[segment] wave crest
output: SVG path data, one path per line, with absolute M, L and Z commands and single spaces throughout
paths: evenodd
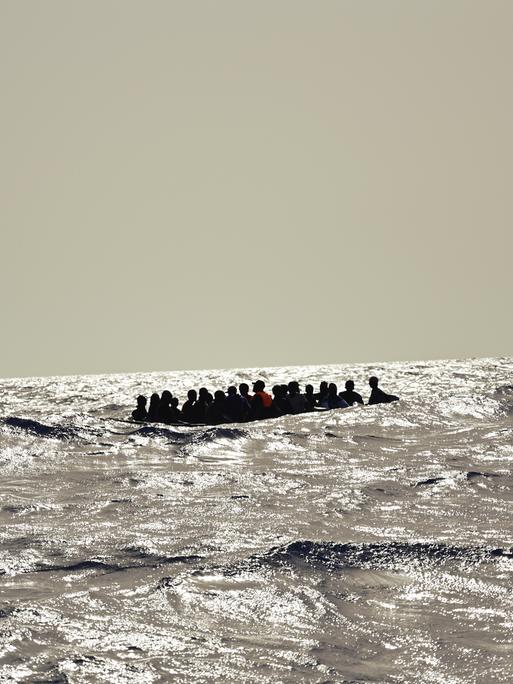
M 79 435 L 79 431 L 75 428 L 71 426 L 64 426 L 60 425 L 52 426 L 46 425 L 35 420 L 13 416 L 4 419 L 3 423 L 8 427 L 27 432 L 37 436 L 56 439 L 71 439 L 75 438 Z
M 166 438 L 172 442 L 178 444 L 182 444 L 210 442 L 220 439 L 240 439 L 248 436 L 247 432 L 239 428 L 214 427 L 199 431 L 187 432 L 179 432 L 167 428 L 152 426 L 143 426 L 134 433 L 146 437 L 157 437 Z
M 264 562 L 279 565 L 301 562 L 324 566 L 330 569 L 341 569 L 350 567 L 365 568 L 395 568 L 399 565 L 419 561 L 427 561 L 442 563 L 455 560 L 472 563 L 483 562 L 498 557 L 513 558 L 513 551 L 500 548 L 468 547 L 459 547 L 437 543 L 415 542 L 393 542 L 353 544 L 354 543 L 340 544 L 329 542 L 316 542 L 308 540 L 300 540 L 280 547 L 274 547 L 262 557 L 252 557 L 252 560 L 260 560 Z

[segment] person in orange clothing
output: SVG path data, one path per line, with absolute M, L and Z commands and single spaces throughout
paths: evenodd
M 254 395 L 251 402 L 252 414 L 254 419 L 259 419 L 269 417 L 272 415 L 272 407 L 273 401 L 271 395 L 264 391 L 265 387 L 265 383 L 258 379 L 253 386 Z

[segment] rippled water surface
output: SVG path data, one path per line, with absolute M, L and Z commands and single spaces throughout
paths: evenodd
M 27 682 L 409 682 L 458 684 L 513 681 L 513 359 L 478 360 L 343 366 L 9 380 L 0 381 L 1 546 L 0 551 L 0 681 Z M 262 377 L 269 385 L 295 378 L 303 383 L 352 378 L 366 398 L 368 375 L 378 374 L 384 388 L 402 397 L 400 403 L 286 417 L 256 423 L 196 428 L 125 424 L 137 394 L 168 389 L 184 399 L 188 387 L 205 385 L 211 389 Z

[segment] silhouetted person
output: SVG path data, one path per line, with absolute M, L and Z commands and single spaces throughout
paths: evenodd
M 239 392 L 242 397 L 250 404 L 253 397 L 249 393 L 249 385 L 246 383 L 241 383 L 239 386 Z
M 339 393 L 339 396 L 343 398 L 348 404 L 350 407 L 356 403 L 364 405 L 363 399 L 360 394 L 354 391 L 354 383 L 351 379 L 345 382 L 345 391 Z
M 322 406 L 322 402 L 323 402 L 327 399 L 328 393 L 328 383 L 325 381 L 320 382 L 319 391 L 316 395 L 315 394 L 318 406 Z
M 310 384 L 305 385 L 305 399 L 307 407 L 307 411 L 313 411 L 316 404 L 316 399 L 314 393 L 314 387 Z
M 272 414 L 276 417 L 290 413 L 290 407 L 286 396 L 286 392 L 283 385 L 275 385 L 272 389 L 273 395 Z
M 205 387 L 201 387 L 199 391 L 197 402 L 195 406 L 196 418 L 196 422 L 204 422 L 206 418 L 206 415 L 208 407 L 213 401 L 213 396 Z
M 197 422 L 197 416 L 198 412 L 196 407 L 197 399 L 197 394 L 196 390 L 192 389 L 187 392 L 188 400 L 183 404 L 182 409 L 182 417 L 184 421 L 192 423 Z
M 337 387 L 335 383 L 330 383 L 328 387 L 328 392 L 325 398 L 323 398 L 320 405 L 324 408 L 332 409 L 343 408 L 347 408 L 348 404 L 343 398 L 338 395 L 337 391 Z
M 183 420 L 182 413 L 178 408 L 179 404 L 178 398 L 172 397 L 170 404 L 170 412 L 172 418 L 170 422 L 180 422 Z
M 164 390 L 162 393 L 159 405 L 158 414 L 158 422 L 167 423 L 172 422 L 172 413 L 170 403 L 172 399 L 172 395 L 170 391 Z
M 208 405 L 209 404 L 213 402 L 214 398 L 207 388 L 203 387 L 201 387 L 199 391 L 198 397 L 198 401 L 201 401 Z
M 368 403 L 368 405 L 383 403 L 388 403 L 400 400 L 397 396 L 388 394 L 386 393 L 378 387 L 378 377 L 373 376 L 369 378 L 369 385 L 371 388 L 371 394 Z
M 307 403 L 305 398 L 300 392 L 299 384 L 295 381 L 291 381 L 288 385 L 288 401 L 290 408 L 290 413 L 296 415 L 300 413 L 306 412 L 307 408 Z
M 150 398 L 150 404 L 149 404 L 147 420 L 151 422 L 157 422 L 159 417 L 160 399 L 159 395 L 157 393 L 153 393 Z
M 207 424 L 214 425 L 229 422 L 229 420 L 226 414 L 226 398 L 225 393 L 221 390 L 219 390 L 214 393 L 214 401 L 208 405 L 206 412 L 206 420 Z
M 137 421 L 143 421 L 147 420 L 148 413 L 146 409 L 147 402 L 147 398 L 140 394 L 137 398 L 137 407 L 131 414 L 133 419 Z
M 227 392 L 226 404 L 225 411 L 227 416 L 231 422 L 241 422 L 247 419 L 251 409 L 247 400 L 239 394 L 237 392 L 237 388 L 234 386 L 229 386 Z
M 254 419 L 260 419 L 272 416 L 272 397 L 268 393 L 264 391 L 265 387 L 265 383 L 258 379 L 253 386 L 254 397 L 251 401 L 252 414 Z

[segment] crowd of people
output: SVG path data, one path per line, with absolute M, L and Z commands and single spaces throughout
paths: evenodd
M 303 394 L 297 381 L 275 385 L 272 389 L 272 395 L 265 391 L 265 383 L 258 379 L 253 385 L 253 394 L 249 394 L 249 385 L 243 382 L 238 386 L 229 386 L 226 393 L 222 390 L 215 391 L 213 395 L 204 386 L 198 392 L 194 389 L 189 390 L 185 403 L 179 409 L 180 401 L 166 389 L 160 396 L 156 393 L 151 395 L 149 405 L 146 396 L 140 395 L 137 399 L 137 407 L 132 413 L 132 419 L 136 421 L 155 422 L 170 424 L 202 424 L 215 425 L 224 423 L 243 422 L 303 413 L 318 410 L 326 410 L 344 408 L 357 404 L 364 404 L 362 396 L 356 392 L 354 381 L 348 380 L 345 384 L 345 391 L 339 392 L 336 383 L 321 382 L 317 393 L 311 384 L 307 384 Z M 374 377 L 368 378 L 371 391 L 368 405 L 398 401 L 398 396 L 388 394 L 378 387 L 378 378 Z

